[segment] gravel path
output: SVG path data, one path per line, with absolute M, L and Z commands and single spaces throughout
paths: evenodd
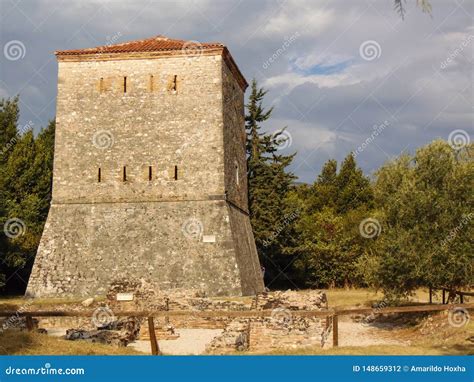
M 195 355 L 204 353 L 206 345 L 211 342 L 213 338 L 222 333 L 223 329 L 176 329 L 176 332 L 180 334 L 180 337 L 174 340 L 160 340 L 158 341 L 160 349 L 163 353 L 173 355 L 184 355 L 191 354 Z M 139 340 L 127 345 L 135 350 L 150 354 L 151 352 L 150 341 Z
M 407 343 L 393 338 L 389 338 L 390 334 L 390 328 L 387 327 L 383 329 L 369 325 L 351 321 L 340 321 L 338 326 L 339 328 L 339 346 L 359 346 L 384 345 L 408 345 Z

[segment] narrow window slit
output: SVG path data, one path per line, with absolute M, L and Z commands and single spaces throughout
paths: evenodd
M 101 169 L 99 166 L 98 171 L 98 181 L 100 184 L 101 180 Z
M 123 92 L 126 93 L 127 91 L 127 78 L 125 75 L 123 78 Z
M 104 81 L 103 77 L 100 78 L 99 89 L 100 93 L 103 93 L 104 89 Z
M 149 166 L 148 171 L 148 180 L 151 181 L 152 179 L 152 166 Z
M 174 180 L 178 180 L 178 166 L 175 165 L 174 168 Z
M 174 75 L 173 79 L 173 83 L 172 90 L 176 92 L 177 90 L 177 75 Z
M 154 90 L 154 76 L 152 75 L 150 75 L 149 80 L 149 86 L 150 92 L 153 92 Z
M 127 175 L 126 166 L 124 166 L 123 169 L 123 180 L 124 182 L 127 181 Z

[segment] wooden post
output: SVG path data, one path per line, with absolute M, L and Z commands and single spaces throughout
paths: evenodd
M 446 292 L 444 288 L 442 290 L 442 304 L 445 304 L 445 296 Z
M 154 322 L 153 317 L 148 317 L 148 324 L 150 341 L 151 345 L 151 349 L 152 355 L 159 355 L 161 354 L 157 340 L 154 326 Z
M 33 320 L 31 316 L 28 315 L 25 317 L 26 321 L 26 326 L 28 331 L 33 331 L 34 327 L 34 325 Z
M 338 315 L 336 314 L 332 316 L 333 329 L 333 347 L 337 347 L 338 345 Z
M 464 294 L 461 292 L 459 293 L 460 297 L 460 303 L 463 304 L 464 302 L 464 297 L 463 299 Z
M 433 288 L 429 287 L 429 303 L 432 304 L 432 289 Z

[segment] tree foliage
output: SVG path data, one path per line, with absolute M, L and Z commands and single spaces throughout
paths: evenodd
M 446 288 L 452 290 L 468 287 L 473 284 L 472 226 L 474 201 L 473 196 L 474 164 L 469 158 L 459 154 L 444 141 L 435 141 L 419 149 L 414 156 L 404 155 L 380 168 L 374 186 L 376 204 L 381 213 L 382 234 L 378 238 L 372 252 L 364 260 L 371 266 L 363 266 L 365 276 L 373 285 L 382 289 L 387 295 L 397 297 L 406 296 L 419 287 Z
M 266 271 L 266 278 L 269 283 L 277 282 L 282 269 L 286 267 L 289 258 L 284 255 L 286 248 L 291 240 L 291 223 L 287 220 L 296 213 L 288 203 L 286 199 L 295 178 L 287 169 L 293 159 L 294 155 L 284 155 L 278 152 L 283 139 L 282 130 L 275 134 L 266 133 L 262 131 L 262 124 L 270 118 L 273 108 L 266 110 L 262 102 L 267 91 L 258 87 L 257 81 L 253 80 L 251 86 L 251 92 L 246 107 L 247 111 L 245 116 L 247 138 L 246 143 L 248 178 L 249 189 L 248 193 L 250 216 L 260 260 Z
M 2 232 L 0 239 L 0 286 L 11 280 L 10 284 L 20 283 L 20 290 L 25 287 L 23 282 L 27 281 L 29 269 L 37 249 L 47 215 L 51 196 L 51 189 L 54 137 L 54 122 L 52 122 L 35 137 L 30 129 L 24 132 L 18 127 L 19 111 L 18 104 L 19 98 L 0 100 L 0 138 L 2 154 L 0 158 L 0 225 Z
M 296 232 L 298 245 L 294 250 L 297 259 L 294 264 L 298 272 L 298 284 L 305 286 L 325 287 L 330 286 L 352 286 L 361 284 L 357 266 L 358 259 L 363 255 L 366 243 L 360 235 L 358 229 L 359 221 L 365 217 L 373 202 L 373 195 L 370 182 L 357 166 L 354 158 L 351 153 L 344 160 L 338 173 L 337 170 L 337 161 L 330 160 L 324 164 L 321 173 L 310 187 L 300 187 L 295 192 L 300 202 L 302 212 L 296 226 Z
M 394 0 L 394 8 L 401 18 L 404 19 L 406 12 L 406 0 Z M 431 14 L 432 8 L 431 3 L 427 0 L 416 0 L 416 4 L 420 7 L 423 12 L 426 13 Z

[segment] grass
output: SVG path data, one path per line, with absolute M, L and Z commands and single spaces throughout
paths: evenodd
M 439 347 L 440 346 L 432 346 L 414 345 L 410 346 L 376 345 L 377 346 L 357 347 L 341 347 L 324 350 L 320 348 L 315 348 L 288 350 L 280 350 L 264 354 L 273 355 L 464 355 L 469 354 L 469 345 L 455 345 Z M 471 346 L 471 355 L 472 353 L 472 344 Z
M 338 288 L 335 288 L 326 290 L 328 299 L 329 307 L 347 307 L 366 306 L 370 307 L 373 303 L 382 301 L 384 297 L 382 293 L 367 288 L 356 288 L 352 289 Z M 423 304 L 429 302 L 429 291 L 424 289 L 418 289 L 406 304 Z M 441 302 L 440 296 L 434 296 L 433 301 L 435 303 Z
M 33 332 L 6 330 L 0 334 L 0 355 L 142 355 L 144 354 L 127 347 L 114 347 L 116 346 L 88 342 L 84 341 L 70 341 L 46 335 Z
M 4 310 L 17 309 L 21 307 L 36 306 L 51 306 L 69 304 L 78 304 L 85 300 L 85 298 L 38 298 L 36 299 L 26 298 L 22 296 L 13 296 L 11 297 L 6 297 L 0 298 L 0 310 Z M 103 301 L 106 297 L 95 297 L 94 300 L 97 301 Z
M 329 307 L 357 306 L 371 306 L 372 303 L 379 301 L 383 299 L 383 293 L 377 293 L 369 289 L 352 289 L 334 288 L 326 290 L 328 301 Z

